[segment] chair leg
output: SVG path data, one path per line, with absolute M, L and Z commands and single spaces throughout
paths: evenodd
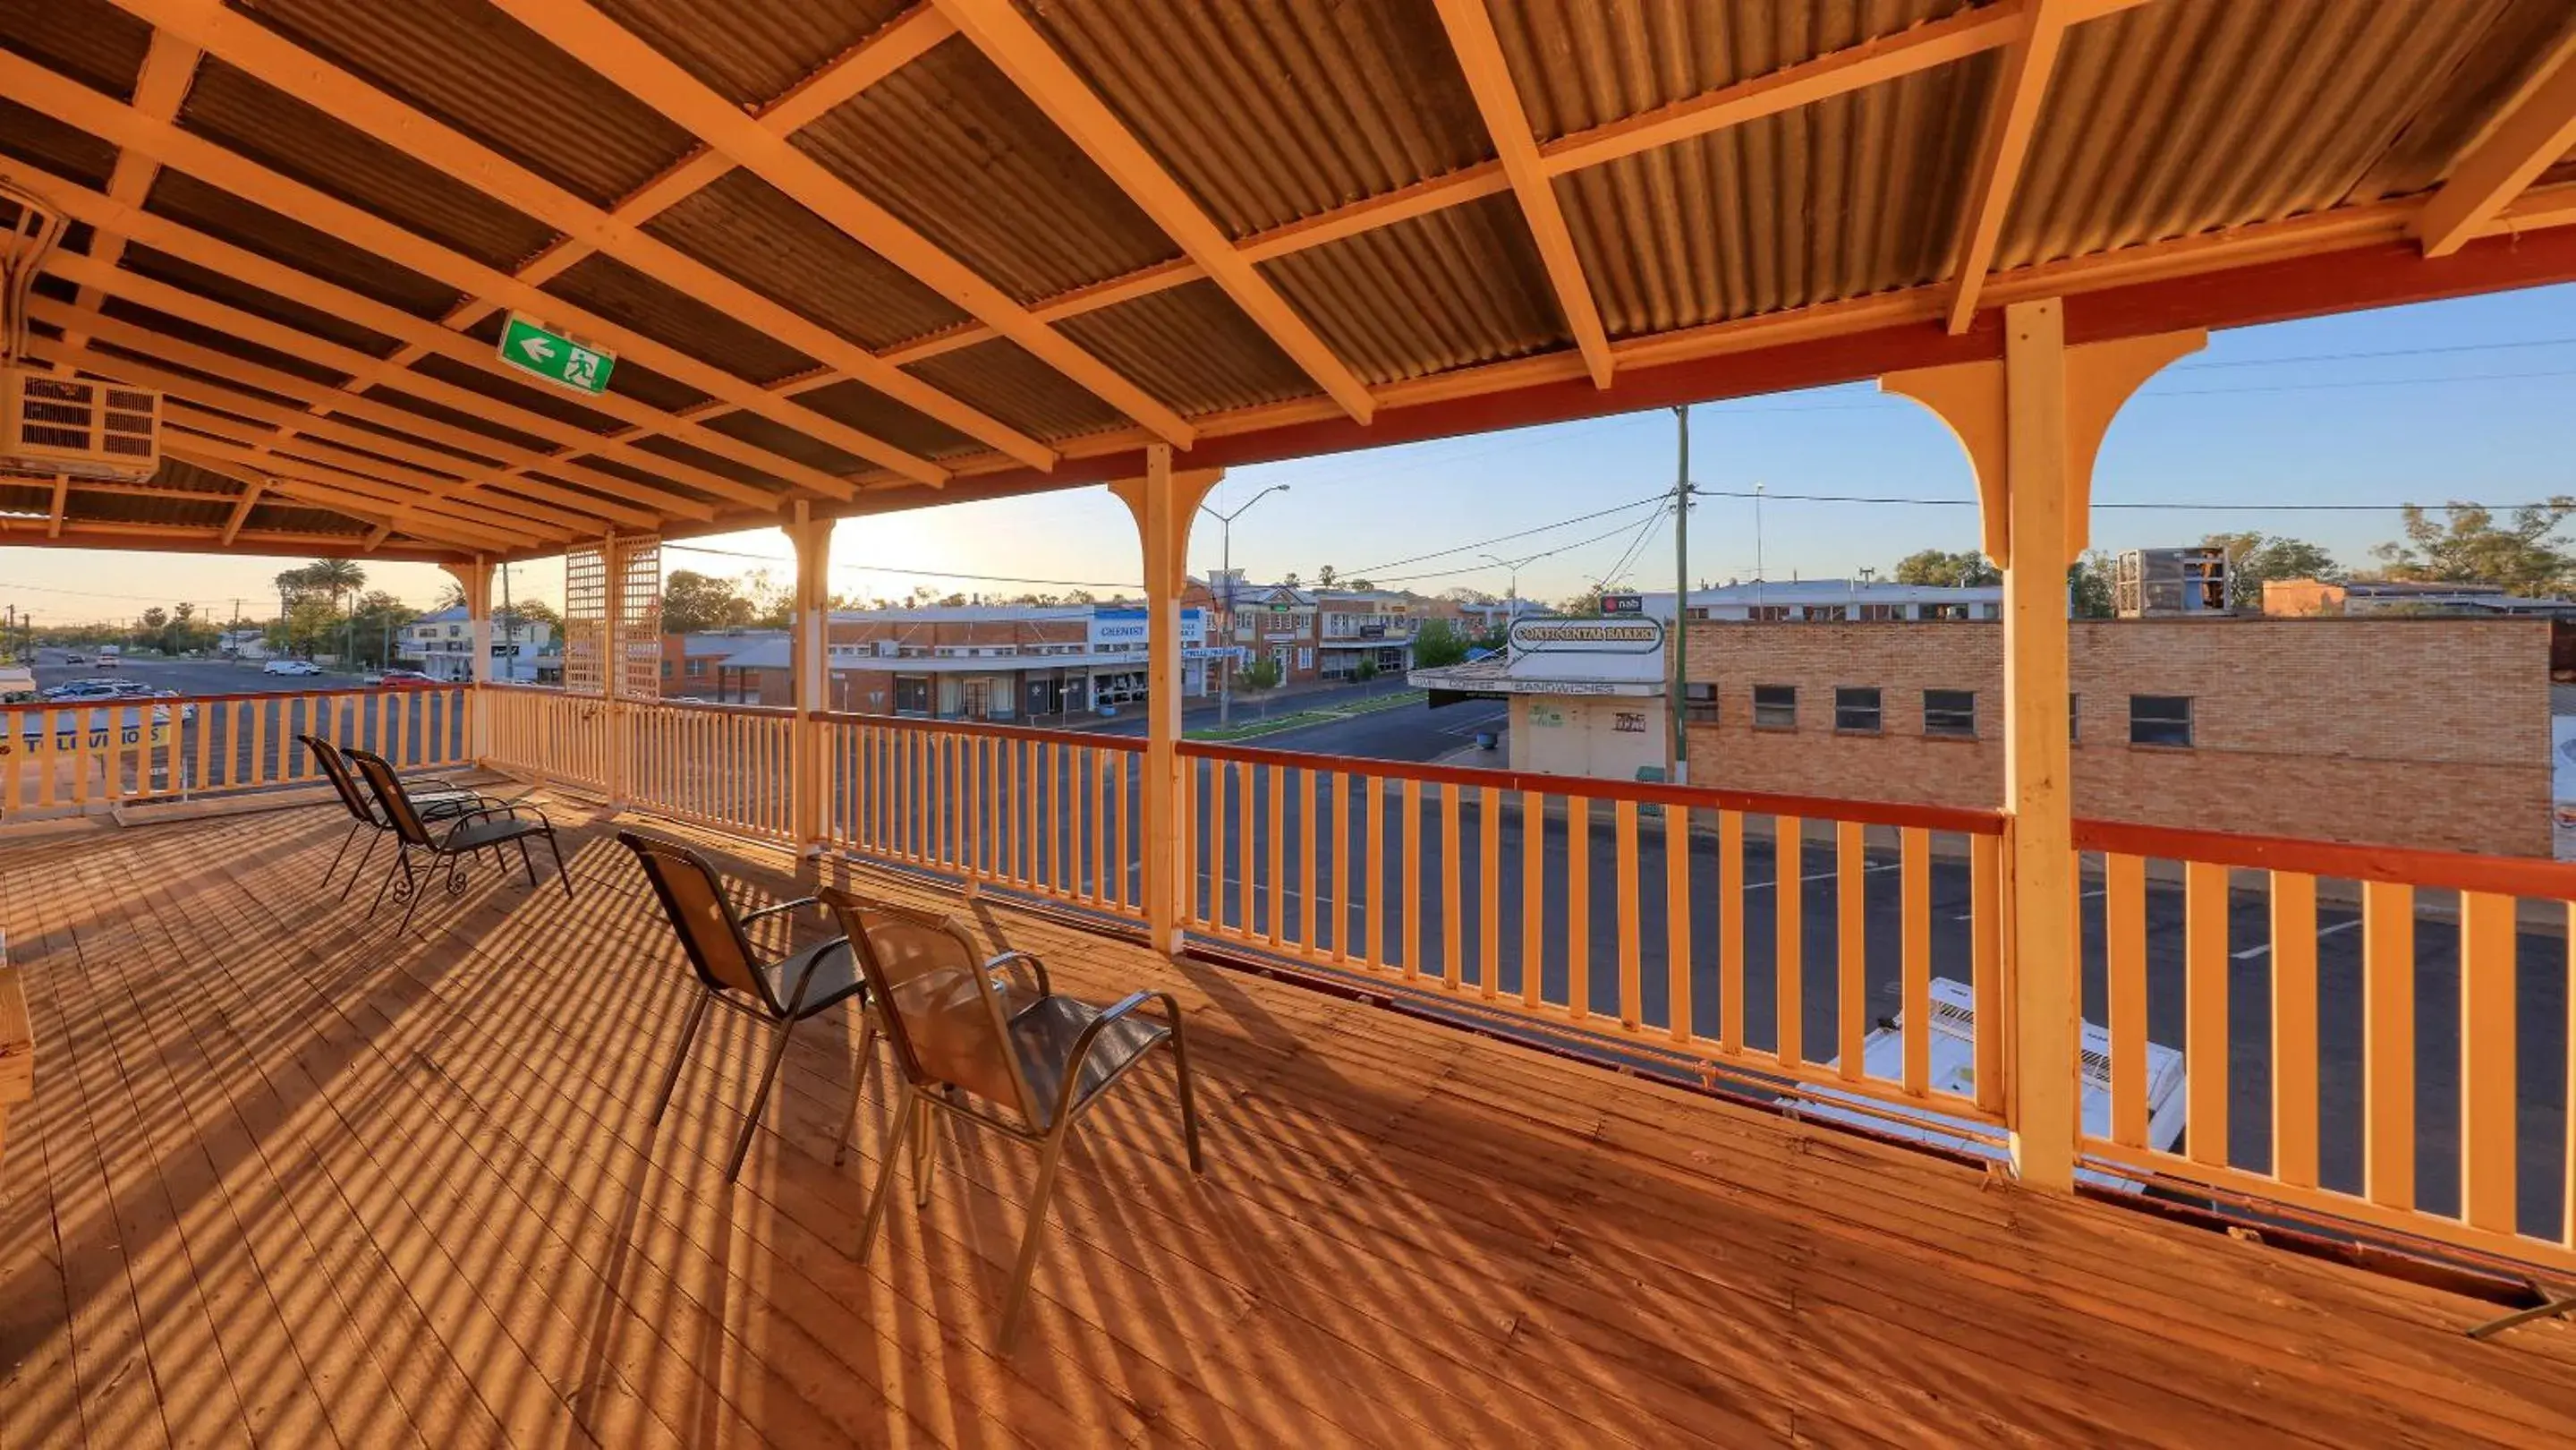
M 877 1032 L 874 1014 L 863 1010 L 861 1043 L 857 1058 L 849 1107 L 845 1120 L 844 1131 L 837 1146 L 833 1162 L 836 1168 L 843 1165 L 853 1136 L 876 1045 Z
M 517 842 L 518 852 L 521 856 L 529 887 L 533 890 L 537 884 L 537 877 L 533 867 L 532 858 L 527 845 L 527 840 L 523 835 Z M 503 867 L 505 873 L 506 867 L 504 862 Z
M 766 1101 L 790 1041 L 794 1022 L 791 1018 L 778 1024 L 776 1040 L 766 1063 L 729 1162 L 727 1177 L 729 1182 L 736 1181 L 765 1107 Z
M 353 822 L 343 839 L 324 875 L 323 882 L 326 886 L 344 857 L 348 847 L 354 840 L 358 831 L 364 826 L 365 822 Z
M 675 1051 L 648 1126 L 657 1128 L 666 1111 L 709 1004 L 709 995 L 704 989 L 700 989 L 687 1016 L 680 1041 Z
M 411 891 L 401 921 L 397 929 L 398 934 L 405 933 L 421 901 L 434 881 L 437 874 L 438 857 L 433 856 L 430 863 L 430 869 L 423 872 Z M 406 876 L 409 877 L 408 858 L 406 853 Z
M 397 874 L 408 884 L 412 882 L 412 877 L 407 844 L 398 840 L 396 856 L 370 906 L 368 917 L 372 917 L 381 905 Z
M 1171 1024 L 1171 1034 L 1168 1040 L 1173 1056 L 1178 1087 L 1179 1103 L 1189 1164 L 1193 1173 L 1205 1173 L 1198 1120 L 1195 1108 L 1194 1090 L 1181 1020 L 1176 1013 Z
M 879 1174 L 852 1258 L 862 1262 L 869 1256 L 875 1237 L 882 1226 L 897 1177 L 897 1166 L 913 1132 L 916 1118 L 925 1111 L 918 1103 L 916 1090 L 904 1082 L 898 1089 L 901 1101 L 893 1128 L 884 1150 Z
M 552 831 L 548 830 L 545 834 L 550 846 L 567 899 L 573 899 L 573 893 L 561 853 L 559 841 Z
M 362 878 L 367 865 L 371 862 L 373 850 L 385 834 L 380 828 L 371 831 L 360 860 L 344 883 L 341 900 L 345 902 L 357 881 Z M 353 831 L 360 828 L 353 825 Z
M 1007 1351 L 1014 1337 L 1024 1306 L 1065 1144 L 1070 1137 L 1073 1120 L 1069 1114 L 1047 1137 L 1037 1180 L 1031 1196 L 1027 1220 L 996 1343 L 997 1350 Z
M 912 1169 L 917 1210 L 929 1204 L 931 1175 L 935 1169 L 940 1116 L 927 1110 L 926 1104 L 925 1111 L 912 1142 L 913 1152 Z

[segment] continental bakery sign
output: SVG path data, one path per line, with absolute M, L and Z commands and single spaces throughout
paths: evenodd
M 1646 618 L 1574 620 L 1558 619 L 1527 619 L 1515 622 L 1509 632 L 1510 647 L 1517 653 L 1547 653 L 1570 652 L 1610 654 L 1656 654 L 1664 647 L 1661 621 Z

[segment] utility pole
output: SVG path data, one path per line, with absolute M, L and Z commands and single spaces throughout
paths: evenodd
M 1234 672 L 1231 651 L 1238 647 L 1231 638 L 1235 632 L 1233 613 L 1235 582 L 1230 562 L 1230 530 L 1232 522 L 1270 493 L 1288 491 L 1289 484 L 1276 484 L 1257 493 L 1231 512 L 1221 512 L 1203 503 L 1200 509 L 1219 519 L 1221 526 L 1221 575 L 1225 581 L 1221 603 L 1228 650 L 1220 676 L 1220 729 L 1230 723 L 1231 680 Z
M 1689 404 L 1675 407 L 1678 433 L 1675 534 L 1676 604 L 1669 651 L 1670 677 L 1668 687 L 1669 779 L 1676 784 L 1687 782 L 1686 655 L 1689 580 L 1687 558 L 1687 519 L 1692 491 L 1689 466 L 1690 451 Z
M 1507 610 L 1504 628 L 1507 634 L 1511 625 L 1517 621 L 1517 569 L 1546 556 L 1544 553 L 1530 555 L 1518 560 L 1506 560 L 1487 552 L 1481 557 L 1507 570 Z

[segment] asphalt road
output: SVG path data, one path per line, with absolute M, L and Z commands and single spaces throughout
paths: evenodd
M 256 663 L 215 660 L 125 659 L 113 667 L 103 666 L 93 652 L 87 665 L 63 664 L 64 650 L 40 649 L 34 671 L 39 688 L 48 688 L 77 679 L 112 677 L 133 679 L 152 687 L 190 696 L 271 692 L 346 690 L 365 687 L 357 674 L 331 673 L 309 676 L 266 675 Z

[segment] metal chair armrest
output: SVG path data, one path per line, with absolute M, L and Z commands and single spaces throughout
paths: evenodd
M 999 972 L 1006 966 L 1024 964 L 1033 970 L 1036 982 L 1036 995 L 1041 999 L 1053 996 L 1051 981 L 1042 959 L 1030 952 L 1018 949 L 1010 949 L 993 955 L 983 965 L 983 970 L 989 977 Z
M 742 922 L 747 923 L 800 907 L 819 904 L 819 897 L 810 896 L 780 903 L 742 914 L 738 919 Z
M 786 1004 L 786 1014 L 793 1019 L 800 1009 L 814 974 L 835 945 L 848 947 L 848 937 L 841 936 L 830 939 L 814 950 L 807 959 L 804 971 L 798 975 L 792 995 Z
M 1054 1116 L 1049 1122 L 1060 1124 L 1072 1110 L 1080 1094 L 1083 1067 L 1103 1031 L 1108 1025 L 1129 1015 L 1148 1002 L 1159 1000 L 1176 1024 L 1181 1016 L 1176 1001 L 1168 992 L 1140 990 L 1131 993 L 1099 1013 L 1077 1036 L 1065 1063 Z

